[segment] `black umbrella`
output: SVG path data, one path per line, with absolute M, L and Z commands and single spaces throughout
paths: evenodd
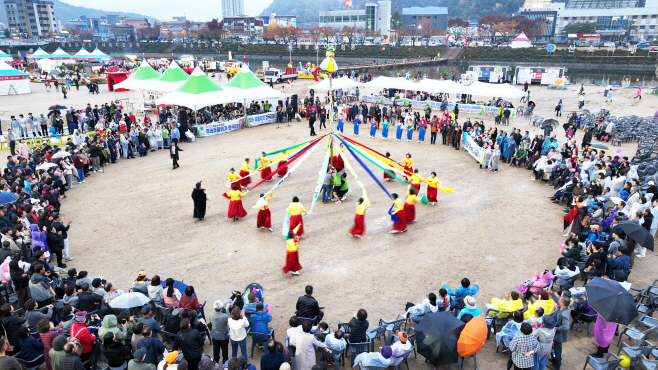
M 429 361 L 436 366 L 453 363 L 457 363 L 459 356 L 457 352 L 457 342 L 465 323 L 458 319 L 448 312 L 427 313 L 419 323 L 416 328 L 417 351 Z
M 67 108 L 68 107 L 58 104 L 57 104 L 50 106 L 48 109 L 52 111 L 55 110 L 66 110 Z
M 637 223 L 630 221 L 622 221 L 618 223 L 619 226 L 626 235 L 632 239 L 637 243 L 643 247 L 648 249 L 652 251 L 654 250 L 654 237 L 642 226 Z
M 611 280 L 595 277 L 585 286 L 589 305 L 605 320 L 609 322 L 613 322 L 624 325 L 629 325 L 638 315 L 633 296 L 615 280 Z
M 605 150 L 609 150 L 609 149 L 606 145 L 600 144 L 593 144 L 589 146 L 591 147 L 589 148 L 593 148 Z

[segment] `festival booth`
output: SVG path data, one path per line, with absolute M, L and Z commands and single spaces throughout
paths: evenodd
M 10 55 L 5 53 L 0 50 L 0 61 L 9 62 L 13 61 L 13 57 Z
M 97 60 L 93 57 L 92 57 L 90 53 L 83 48 L 81 48 L 77 53 L 72 56 L 73 59 L 81 61 L 92 61 Z
M 162 75 L 155 79 L 145 81 L 143 85 L 142 89 L 153 92 L 164 93 L 159 95 L 165 95 L 175 90 L 183 84 L 189 77 L 189 76 L 174 60 Z
M 514 39 L 511 43 L 511 48 L 528 48 L 532 47 L 532 44 L 530 39 L 526 36 L 524 32 L 521 33 L 521 34 Z
M 115 85 L 119 84 L 127 79 L 130 73 L 124 69 L 120 69 L 115 66 L 110 66 L 106 72 L 103 72 L 106 76 L 107 79 L 108 91 L 117 91 L 115 92 L 130 91 L 127 89 L 123 88 L 115 88 Z
M 344 76 L 344 77 L 339 78 L 331 81 L 331 89 L 330 86 L 330 80 L 326 77 L 322 82 L 312 85 L 308 86 L 309 89 L 313 89 L 319 91 L 340 90 L 363 86 L 364 84 Z
M 47 59 L 51 60 L 54 62 L 54 66 L 58 67 L 65 64 L 74 63 L 74 62 L 71 55 L 65 52 L 60 48 L 57 49 L 57 50 L 50 55 Z M 46 59 L 42 59 L 42 61 L 44 60 Z
M 97 48 L 95 48 L 95 49 L 90 55 L 90 57 L 94 58 L 94 60 L 108 60 L 112 59 L 112 57 L 107 55 L 101 51 Z
M 38 48 L 36 52 L 32 53 L 33 54 L 26 55 L 28 62 L 30 61 L 34 61 L 46 58 L 48 58 L 50 55 L 42 49 Z
M 143 89 L 147 80 L 152 80 L 162 76 L 152 68 L 146 61 L 142 61 L 139 67 L 124 81 L 116 85 L 115 88 L 121 89 L 138 90 Z
M 29 75 L 13 68 L 3 61 L 0 61 L 0 95 L 21 94 L 31 93 L 31 91 Z
M 414 83 L 402 77 L 393 78 L 385 76 L 382 76 L 362 85 L 366 87 L 384 88 L 389 89 L 408 90 L 417 91 Z
M 54 70 L 56 70 L 59 65 L 58 61 L 53 60 L 48 58 L 42 58 L 44 59 L 39 59 L 37 60 L 37 64 L 41 70 L 42 70 L 49 73 Z
M 263 82 L 250 70 L 248 66 L 243 65 L 231 80 L 222 87 L 227 91 L 231 93 L 235 96 L 233 102 L 239 102 L 243 103 L 244 115 L 247 116 L 247 104 L 253 101 L 262 100 L 273 100 L 272 107 L 276 107 L 278 100 L 282 105 L 285 100 L 285 94 L 277 91 L 273 89 Z M 248 121 L 248 126 L 254 126 L 267 123 L 276 122 L 276 112 L 266 112 L 262 114 L 249 116 Z

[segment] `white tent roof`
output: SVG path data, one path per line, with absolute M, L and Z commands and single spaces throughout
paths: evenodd
M 91 55 L 86 49 L 82 48 L 72 57 L 75 59 L 79 59 L 83 60 L 92 59 Z
M 0 60 L 0 95 L 21 94 L 31 93 L 30 81 L 28 75 L 15 69 L 3 61 Z
M 524 32 L 523 32 L 512 41 L 522 41 L 531 42 L 531 40 L 526 36 Z
M 389 88 L 405 90 L 418 90 L 413 82 L 401 77 L 394 78 L 385 76 L 381 76 L 363 85 L 367 87 L 384 88 Z
M 109 56 L 104 53 L 97 48 L 90 54 L 93 58 L 94 57 L 97 59 L 111 59 L 111 56 Z
M 194 71 L 185 83 L 175 91 L 161 98 L 157 102 L 158 105 L 162 104 L 171 105 L 184 106 L 196 110 L 208 106 L 238 101 L 241 100 L 234 92 L 227 91 L 221 88 L 208 78 L 197 66 Z
M 170 92 L 175 90 L 183 84 L 187 80 L 169 81 L 162 81 L 162 76 L 156 79 L 147 80 L 142 84 L 142 88 L 146 90 L 164 92 Z M 173 60 L 166 70 L 173 69 L 181 69 L 179 65 Z M 182 73 L 186 73 L 181 70 Z M 165 74 L 167 73 L 165 70 Z
M 415 84 L 417 90 L 420 91 L 432 93 L 453 93 L 451 94 L 459 93 L 465 87 L 455 82 L 450 80 L 442 80 L 424 79 Z
M 0 61 L 12 61 L 13 59 L 13 57 L 11 55 L 7 54 L 0 50 Z
M 254 76 L 243 76 L 248 77 L 255 82 L 257 86 L 250 87 L 243 89 L 235 87 L 224 85 L 222 87 L 225 91 L 229 92 L 235 96 L 233 102 L 246 101 L 248 102 L 256 100 L 270 99 L 285 100 L 285 94 L 278 91 L 261 82 L 255 75 L 247 65 L 243 65 L 233 78 L 231 81 L 234 79 L 243 78 L 242 74 L 248 73 Z
M 144 59 L 138 68 L 125 80 L 114 86 L 116 90 L 116 88 L 123 89 L 138 90 L 143 88 L 147 81 L 152 80 L 160 76 Z M 144 79 L 141 70 L 142 68 L 146 69 L 150 69 L 148 74 L 149 78 Z
M 527 95 L 522 91 L 508 84 L 487 83 L 476 81 L 468 85 L 463 87 L 461 91 L 462 94 L 468 94 L 477 96 L 498 97 L 511 99 L 520 98 Z
M 36 59 L 47 58 L 51 55 L 49 54 L 40 48 L 38 48 L 38 50 L 29 56 L 28 55 L 28 59 Z
M 332 80 L 332 90 L 337 90 L 363 86 L 364 84 L 344 76 L 340 78 Z M 312 85 L 308 86 L 309 89 L 314 89 L 320 91 L 329 91 L 329 79 L 327 78 L 319 83 Z

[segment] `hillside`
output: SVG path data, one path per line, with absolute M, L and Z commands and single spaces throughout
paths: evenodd
M 152 17 L 148 17 L 144 15 L 133 13 L 120 12 L 112 11 L 108 11 L 72 5 L 59 0 L 51 0 L 55 5 L 55 9 L 56 17 L 60 20 L 63 26 L 68 21 L 72 19 L 77 19 L 81 15 L 85 15 L 90 18 L 100 17 L 109 14 L 113 14 L 130 17 L 141 18 L 148 18 L 152 22 L 157 19 Z M 4 10 L 0 10 L 0 22 L 7 24 L 6 14 Z
M 459 0 L 437 0 L 430 1 L 416 0 L 394 0 L 392 3 L 392 12 L 399 11 L 403 8 L 415 6 L 421 7 L 438 6 L 444 6 L 448 8 L 450 18 L 460 17 L 466 20 L 476 20 L 483 16 L 491 14 L 506 14 L 510 15 L 518 11 L 519 7 L 523 4 L 523 0 L 479 0 L 475 1 Z M 344 4 L 344 0 L 329 0 L 320 2 L 312 0 L 275 0 L 260 14 L 267 15 L 273 12 L 284 15 L 296 14 L 298 25 L 311 26 L 316 26 L 318 21 L 318 10 L 330 10 L 345 9 Z M 353 8 L 358 9 L 363 9 L 366 0 L 353 0 Z

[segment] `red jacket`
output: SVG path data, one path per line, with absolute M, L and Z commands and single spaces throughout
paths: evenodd
M 179 302 L 179 307 L 188 309 L 199 310 L 200 306 L 196 297 L 183 294 L 180 299 Z
M 83 169 L 84 167 L 84 165 L 80 159 L 80 157 L 76 155 L 73 159 L 73 164 L 76 169 Z
M 93 343 L 97 336 L 92 335 L 86 325 L 78 323 L 74 323 L 70 329 L 71 336 L 75 337 L 79 340 L 83 347 L 83 354 L 91 351 Z

